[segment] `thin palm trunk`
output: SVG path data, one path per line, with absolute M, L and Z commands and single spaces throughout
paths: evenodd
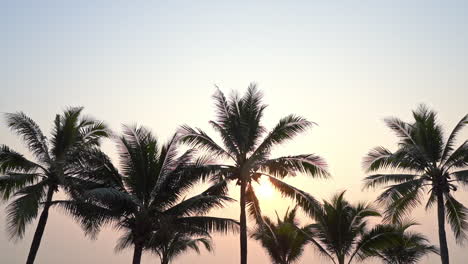
M 342 256 L 338 256 L 338 263 L 341 264 L 345 264 L 345 256 L 344 255 Z
M 33 239 L 31 245 L 28 257 L 26 263 L 27 264 L 33 264 L 35 260 L 37 253 L 39 249 L 42 237 L 45 230 L 46 225 L 49 213 L 49 211 L 54 192 L 54 188 L 53 187 L 49 187 L 46 200 L 44 206 L 43 210 L 39 219 Z
M 449 264 L 449 256 L 447 243 L 445 227 L 445 210 L 443 192 L 441 191 L 437 191 L 437 202 L 438 224 L 439 237 L 440 249 L 440 253 L 442 264 Z
M 169 258 L 165 256 L 165 258 L 164 256 L 161 260 L 161 264 L 169 264 Z
M 139 243 L 136 243 L 134 249 L 133 262 L 131 263 L 136 264 L 140 264 L 142 255 L 143 247 L 143 245 Z
M 245 208 L 246 206 L 246 189 L 247 183 L 245 179 L 241 179 L 240 194 L 240 211 L 241 209 L 240 218 L 240 242 L 241 260 L 241 264 L 247 264 L 247 231 L 246 212 Z

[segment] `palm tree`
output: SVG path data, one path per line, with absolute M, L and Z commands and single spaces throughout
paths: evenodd
M 299 227 L 296 218 L 296 214 L 297 208 L 292 209 L 294 210 L 287 211 L 282 220 L 277 215 L 277 220 L 275 224 L 270 218 L 263 216 L 263 222 L 260 222 L 252 234 L 251 237 L 259 241 L 267 251 L 273 263 L 278 264 L 288 264 L 297 263 L 304 250 L 304 248 L 309 242 L 308 236 L 306 235 L 308 231 L 308 227 Z
M 372 232 L 371 236 L 368 235 L 368 225 L 367 218 L 381 215 L 376 210 L 365 203 L 360 203 L 353 205 L 344 199 L 344 191 L 337 194 L 329 201 L 324 201 L 320 210 L 316 210 L 314 217 L 315 223 L 310 225 L 308 232 L 311 236 L 311 240 L 323 254 L 331 259 L 333 263 L 344 264 L 347 256 L 349 257 L 348 264 L 357 256 L 359 256 L 361 249 L 374 243 L 380 242 L 383 232 Z
M 418 263 L 421 258 L 428 254 L 432 253 L 439 254 L 439 250 L 434 246 L 430 244 L 428 239 L 422 234 L 415 232 L 409 232 L 408 229 L 417 224 L 413 222 L 404 222 L 396 225 L 392 224 L 381 225 L 380 228 L 386 229 L 391 236 L 387 244 L 372 248 L 372 246 L 363 248 L 364 255 L 367 257 L 372 257 L 372 256 L 380 258 L 385 264 L 413 264 Z
M 370 151 L 364 161 L 367 172 L 375 172 L 381 170 L 394 170 L 399 172 L 370 175 L 365 178 L 365 188 L 374 188 L 378 186 L 388 186 L 378 198 L 379 202 L 386 206 L 385 218 L 395 223 L 399 222 L 417 206 L 422 202 L 425 193 L 430 193 L 426 206 L 427 211 L 435 202 L 437 205 L 439 238 L 442 263 L 449 264 L 449 256 L 446 237 L 445 224 L 446 217 L 455 235 L 457 242 L 463 241 L 466 237 L 468 209 L 452 195 L 457 189 L 457 183 L 464 185 L 468 184 L 468 140 L 464 141 L 459 147 L 455 148 L 456 139 L 457 135 L 468 122 L 468 115 L 464 116 L 458 123 L 445 142 L 442 128 L 437 120 L 435 112 L 430 110 L 422 104 L 413 114 L 414 121 L 410 123 L 405 122 L 397 118 L 385 118 L 385 123 L 399 137 L 398 148 L 394 153 L 383 147 L 377 147 Z
M 219 134 L 224 146 L 217 143 L 200 129 L 187 126 L 181 127 L 181 141 L 209 152 L 212 156 L 229 160 L 228 164 L 212 167 L 214 174 L 218 176 L 216 183 L 226 185 L 228 181 L 235 181 L 240 187 L 240 242 L 241 264 L 247 264 L 247 228 L 246 205 L 251 206 L 251 211 L 257 218 L 261 215 L 255 194 L 251 185 L 252 180 L 257 180 L 262 175 L 268 178 L 275 187 L 284 195 L 296 200 L 300 206 L 305 206 L 318 203 L 313 197 L 279 180 L 289 175 L 293 176 L 299 172 L 315 177 L 328 177 L 325 160 L 318 156 L 313 154 L 297 155 L 270 159 L 270 153 L 273 147 L 281 144 L 308 129 L 314 124 L 299 116 L 291 115 L 282 118 L 276 126 L 268 133 L 261 122 L 266 105 L 262 103 L 262 95 L 255 85 L 251 84 L 244 96 L 240 97 L 234 92 L 228 101 L 223 93 L 218 89 L 214 96 L 217 120 L 208 122 Z
M 59 191 L 59 187 L 63 187 L 65 191 L 70 191 L 76 181 L 75 173 L 76 161 L 83 151 L 99 146 L 99 139 L 108 136 L 108 131 L 105 125 L 101 122 L 81 116 L 82 108 L 70 108 L 62 114 L 56 116 L 51 140 L 46 138 L 37 124 L 22 112 L 6 114 L 6 120 L 9 127 L 21 137 L 34 157 L 35 161 L 29 159 L 5 145 L 0 146 L 0 173 L 4 175 L 0 177 L 0 190 L 3 200 L 16 199 L 7 206 L 8 228 L 11 238 L 17 237 L 22 238 L 25 232 L 26 226 L 37 217 L 41 207 L 42 209 L 26 263 L 34 263 L 46 225 L 54 194 Z
M 169 142 L 160 147 L 158 141 L 151 132 L 143 127 L 124 127 L 123 135 L 118 140 L 118 146 L 121 171 L 117 170 L 106 155 L 99 151 L 85 158 L 93 160 L 86 164 L 95 164 L 90 169 L 89 165 L 80 174 L 83 178 L 106 184 L 107 186 L 88 189 L 80 193 L 74 200 L 66 201 L 61 201 L 57 203 L 80 220 L 88 234 L 96 235 L 103 225 L 112 224 L 124 233 L 117 243 L 116 250 L 121 250 L 132 246 L 134 251 L 132 264 L 140 264 L 143 250 L 155 250 L 154 238 L 163 233 L 171 227 L 183 236 L 178 239 L 189 239 L 191 235 L 206 234 L 215 231 L 224 232 L 235 231 L 238 225 L 236 221 L 224 218 L 205 216 L 210 209 L 223 207 L 224 203 L 233 200 L 225 196 L 218 195 L 217 186 L 211 187 L 202 193 L 187 199 L 181 198 L 198 182 L 208 176 L 204 172 L 203 167 L 209 160 L 203 157 L 194 160 L 194 150 L 189 150 L 178 156 L 178 140 L 175 135 Z M 178 252 L 170 252 L 164 256 L 173 257 L 183 249 L 178 242 Z M 168 246 L 172 246 L 170 240 L 166 240 Z M 195 243 L 187 241 L 189 247 Z
M 192 250 L 200 254 L 200 245 L 204 246 L 207 251 L 213 251 L 211 236 L 206 230 L 195 228 L 191 231 L 185 230 L 182 232 L 175 227 L 171 227 L 155 232 L 149 243 L 149 246 L 152 251 L 159 255 L 161 264 L 168 264 L 175 258 L 188 250 Z

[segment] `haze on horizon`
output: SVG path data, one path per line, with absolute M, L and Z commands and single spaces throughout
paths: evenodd
M 275 150 L 274 154 L 316 153 L 326 158 L 333 176 L 332 180 L 316 180 L 301 176 L 287 181 L 321 199 L 329 198 L 335 191 L 347 189 L 346 197 L 353 201 L 373 201 L 377 192 L 361 190 L 364 173 L 361 167 L 362 158 L 372 146 L 382 145 L 394 149 L 396 138 L 385 126 L 381 119 L 388 116 L 396 116 L 409 121 L 411 111 L 424 102 L 439 112 L 439 117 L 447 133 L 468 110 L 468 1 L 374 1 L 359 1 L 207 1 L 138 1 L 66 1 L 3 1 L 0 6 L 0 56 L 3 60 L 0 69 L 0 112 L 25 111 L 48 133 L 55 115 L 67 106 L 84 106 L 87 114 L 106 121 L 114 131 L 120 132 L 121 124 L 137 123 L 148 127 L 165 140 L 183 123 L 211 131 L 207 121 L 214 118 L 212 95 L 217 84 L 225 93 L 233 89 L 243 93 L 251 81 L 256 82 L 265 95 L 265 101 L 269 106 L 265 113 L 265 124 L 269 129 L 282 117 L 291 113 L 299 114 L 319 124 L 305 135 Z M 116 231 L 104 230 L 95 242 L 85 238 L 80 228 L 71 218 L 54 209 L 49 219 L 36 263 L 130 263 L 131 251 L 115 254 L 113 250 L 117 236 Z M 188 254 L 177 259 L 176 263 L 235 264 L 239 260 L 238 236 L 215 236 L 215 253 Z M 5 212 L 1 204 L 0 219 L 0 255 L 5 263 L 23 263 L 34 231 L 31 225 L 24 239 L 15 243 L 8 240 L 5 224 Z M 422 225 L 417 228 L 430 238 L 432 243 L 438 244 L 435 213 L 418 208 L 412 217 Z M 272 215 L 276 209 L 281 216 L 291 204 L 277 195 L 267 196 L 260 199 L 265 213 Z M 2 120 L 0 124 L 0 141 L 23 153 L 27 153 L 20 140 L 7 129 Z M 461 263 L 467 258 L 466 249 L 455 244 L 452 233 L 447 232 L 452 263 Z M 269 263 L 269 259 L 257 242 L 250 240 L 249 245 L 249 262 L 254 263 Z M 309 247 L 303 257 L 303 262 L 324 261 Z M 238 219 L 238 204 L 230 204 L 222 214 Z M 115 158 L 114 143 L 106 141 L 103 149 Z M 455 193 L 463 202 L 468 203 L 468 188 Z M 156 263 L 158 259 L 147 254 L 142 263 Z M 440 263 L 438 256 L 433 255 L 425 263 Z M 301 218 L 301 223 L 309 223 L 309 219 Z M 467 138 L 466 130 L 459 138 Z M 237 198 L 237 188 L 232 197 Z

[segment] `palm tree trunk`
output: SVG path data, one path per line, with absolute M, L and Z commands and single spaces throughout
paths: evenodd
M 169 258 L 168 257 L 164 257 L 161 261 L 161 264 L 169 264 Z
M 40 246 L 41 241 L 46 225 L 49 213 L 49 211 L 54 192 L 54 188 L 49 186 L 46 199 L 43 210 L 40 216 L 34 235 L 31 245 L 26 264 L 33 264 Z
M 338 262 L 340 264 L 345 264 L 345 256 L 344 255 L 342 256 L 337 256 Z
M 144 246 L 140 243 L 136 243 L 134 248 L 133 261 L 132 263 L 135 264 L 140 264 L 142 255 L 143 247 Z
M 445 224 L 445 215 L 444 196 L 442 191 L 440 191 L 436 190 L 437 194 L 437 202 L 438 224 L 439 237 L 440 249 L 440 253 L 442 264 L 449 264 L 449 257 L 447 241 L 446 237 Z
M 241 264 L 247 264 L 247 232 L 246 211 L 246 190 L 247 182 L 243 179 L 241 180 L 240 193 L 240 211 L 241 209 L 240 216 L 240 246 L 241 260 Z

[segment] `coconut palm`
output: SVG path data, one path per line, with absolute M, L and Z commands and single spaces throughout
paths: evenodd
M 297 173 L 302 173 L 315 177 L 328 177 L 325 161 L 319 156 L 312 154 L 299 155 L 276 158 L 270 158 L 272 148 L 281 144 L 310 128 L 314 124 L 299 116 L 291 115 L 282 118 L 276 126 L 268 133 L 261 122 L 266 105 L 262 101 L 262 95 L 255 85 L 251 84 L 244 96 L 240 97 L 234 92 L 228 100 L 219 89 L 213 96 L 216 107 L 216 120 L 208 122 L 219 135 L 223 144 L 219 144 L 207 134 L 200 129 L 187 126 L 181 128 L 181 140 L 193 147 L 199 148 L 209 152 L 213 157 L 217 157 L 226 161 L 224 166 L 218 166 L 211 168 L 216 176 L 215 182 L 226 185 L 228 181 L 235 181 L 240 187 L 240 240 L 241 264 L 247 264 L 247 226 L 246 205 L 248 205 L 257 218 L 261 215 L 255 194 L 251 185 L 252 180 L 257 180 L 262 175 L 268 178 L 275 187 L 284 195 L 296 200 L 300 206 L 304 206 L 318 203 L 314 198 L 280 180 L 289 175 L 293 176 Z
M 396 172 L 371 175 L 365 178 L 365 188 L 374 188 L 378 186 L 387 186 L 384 192 L 378 197 L 378 201 L 386 206 L 385 216 L 387 220 L 398 223 L 417 206 L 423 201 L 425 194 L 429 193 L 426 205 L 426 210 L 436 203 L 441 258 L 443 264 L 449 264 L 449 255 L 446 238 L 445 223 L 446 217 L 458 242 L 463 241 L 466 237 L 468 209 L 452 195 L 458 189 L 457 184 L 468 185 L 468 140 L 464 141 L 459 147 L 455 147 L 457 135 L 468 122 L 468 115 L 464 115 L 444 142 L 443 130 L 436 117 L 436 113 L 422 104 L 413 114 L 414 119 L 410 124 L 397 118 L 386 118 L 385 123 L 399 137 L 398 148 L 394 153 L 383 147 L 377 147 L 370 151 L 364 161 L 367 172 L 385 171 L 392 170 Z
M 206 230 L 197 228 L 190 231 L 186 230 L 181 231 L 177 229 L 177 225 L 175 228 L 167 227 L 163 230 L 155 232 L 149 243 L 149 248 L 159 256 L 161 264 L 169 264 L 173 259 L 189 250 L 193 250 L 199 254 L 201 245 L 208 251 L 213 251 L 211 236 Z
M 76 161 L 82 152 L 99 145 L 99 139 L 108 136 L 108 130 L 103 123 L 81 115 L 83 108 L 71 108 L 56 116 L 51 139 L 47 139 L 37 124 L 22 112 L 6 114 L 7 125 L 21 137 L 35 159 L 31 160 L 5 145 L 0 146 L 0 173 L 4 175 L 0 177 L 0 191 L 3 200 L 15 199 L 7 206 L 8 228 L 11 238 L 22 238 L 25 232 L 26 226 L 36 218 L 41 208 L 42 209 L 26 263 L 34 263 L 46 225 L 54 194 L 62 187 L 66 191 L 70 191 L 77 180 L 75 173 Z
M 276 223 L 268 217 L 264 216 L 262 221 L 258 225 L 251 235 L 253 239 L 258 240 L 267 251 L 273 263 L 278 264 L 288 264 L 297 263 L 304 250 L 304 247 L 310 242 L 307 235 L 308 227 L 299 227 L 299 224 L 296 218 L 296 214 L 297 208 L 295 208 L 289 212 L 289 208 L 282 219 L 278 216 L 277 217 Z
M 439 250 L 434 246 L 430 244 L 428 239 L 421 233 L 407 231 L 411 227 L 417 225 L 415 222 L 404 222 L 399 224 L 392 224 L 380 225 L 377 229 L 381 228 L 386 230 L 391 236 L 387 244 L 383 244 L 378 247 L 372 247 L 372 245 L 368 247 L 363 247 L 364 256 L 368 257 L 372 257 L 372 256 L 380 258 L 385 264 L 413 264 L 418 263 L 421 258 L 430 253 L 439 254 Z
M 316 210 L 314 217 L 315 223 L 310 225 L 308 233 L 310 234 L 320 252 L 331 259 L 333 263 L 344 264 L 348 256 L 348 264 L 352 262 L 355 257 L 359 255 L 363 247 L 380 242 L 383 232 L 373 232 L 371 236 L 367 235 L 369 230 L 368 218 L 373 217 L 380 216 L 376 209 L 365 203 L 360 203 L 353 205 L 344 199 L 345 191 L 337 194 L 329 201 L 324 201 L 320 210 Z
M 233 200 L 225 196 L 217 195 L 217 186 L 211 187 L 202 193 L 186 199 L 182 197 L 197 183 L 208 175 L 204 173 L 203 167 L 209 160 L 202 158 L 194 159 L 194 150 L 189 150 L 178 156 L 178 141 L 176 136 L 161 147 L 156 137 L 148 130 L 143 127 L 124 127 L 123 135 L 118 140 L 118 149 L 120 160 L 120 171 L 114 167 L 109 158 L 103 153 L 99 151 L 84 158 L 92 160 L 89 164 L 95 164 L 91 167 L 87 166 L 80 174 L 82 178 L 99 183 L 105 183 L 108 187 L 89 188 L 70 201 L 61 201 L 57 203 L 80 220 L 88 234 L 96 235 L 104 224 L 112 224 L 124 233 L 117 243 L 116 250 L 121 250 L 132 246 L 134 250 L 132 263 L 139 264 L 144 250 L 155 250 L 154 238 L 171 228 L 183 236 L 170 238 L 177 239 L 191 239 L 192 235 L 204 235 L 214 231 L 224 232 L 235 231 L 238 225 L 236 221 L 224 218 L 205 216 L 210 209 L 222 207 L 225 203 Z M 186 241 L 187 247 L 183 248 L 180 243 L 172 244 L 178 247 L 164 256 L 173 257 L 183 249 L 194 248 L 193 244 L 198 242 Z M 167 246 L 171 246 L 171 241 L 166 239 Z

